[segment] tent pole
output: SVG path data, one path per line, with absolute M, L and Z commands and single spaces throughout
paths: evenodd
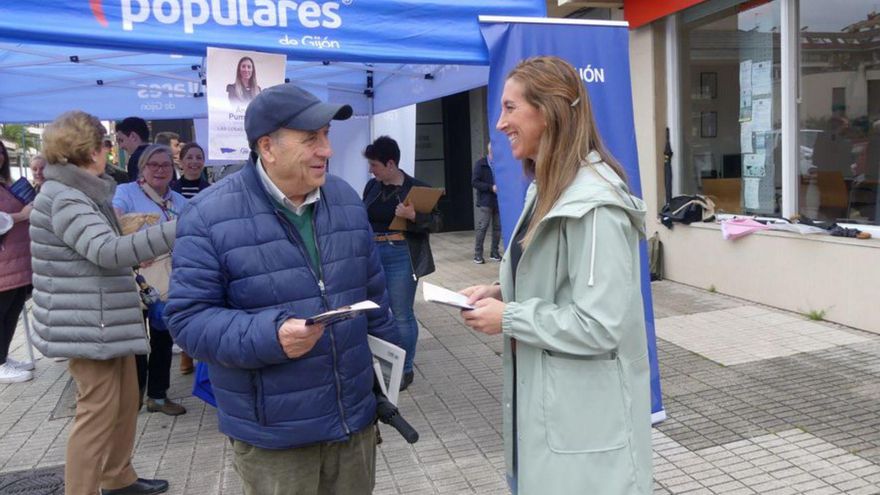
M 367 74 L 367 88 L 365 92 L 368 99 L 369 117 L 369 121 L 370 141 L 375 140 L 374 117 L 374 104 L 373 81 L 373 71 L 368 69 Z

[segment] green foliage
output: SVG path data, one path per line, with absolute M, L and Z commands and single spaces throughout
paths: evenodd
M 27 131 L 27 127 L 25 125 L 17 124 L 5 124 L 0 131 L 0 136 L 9 141 L 16 143 L 16 145 L 21 146 L 22 142 L 22 137 L 24 137 L 24 144 L 26 148 L 40 148 L 40 137 L 37 135 Z
M 804 316 L 810 320 L 815 321 L 823 321 L 828 311 L 824 309 L 817 309 L 815 310 L 810 310 L 804 313 Z
M 711 293 L 716 293 L 717 291 L 716 287 L 714 285 L 710 285 L 707 290 Z

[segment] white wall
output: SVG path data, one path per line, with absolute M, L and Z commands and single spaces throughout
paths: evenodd
M 409 106 L 375 115 L 374 122 L 373 139 L 383 135 L 388 135 L 397 141 L 401 151 L 400 168 L 410 175 L 414 175 L 416 110 L 416 105 Z

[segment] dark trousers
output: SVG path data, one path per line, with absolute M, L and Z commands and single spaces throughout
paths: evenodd
M 170 385 L 170 371 L 172 360 L 172 353 L 173 341 L 169 332 L 150 329 L 150 339 L 151 351 L 148 356 L 136 355 L 138 382 L 142 397 L 145 387 L 148 398 L 157 399 L 165 399 Z M 144 315 L 146 322 L 146 311 Z
M 0 292 L 0 365 L 5 364 L 8 354 L 12 339 L 18 323 L 19 316 L 24 306 L 27 295 L 28 286 L 21 287 Z
M 490 255 L 496 255 L 500 253 L 499 249 L 501 234 L 501 229 L 499 211 L 498 207 L 481 207 L 477 207 L 477 220 L 475 244 L 474 252 L 475 258 L 482 258 L 484 241 L 490 222 L 492 225 L 492 236 L 490 248 Z

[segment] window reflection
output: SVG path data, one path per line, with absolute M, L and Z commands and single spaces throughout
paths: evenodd
M 876 2 L 872 0 L 850 0 L 846 2 L 835 2 L 832 9 L 826 0 L 800 0 L 801 101 L 799 109 L 800 127 L 799 140 L 799 197 L 800 213 L 808 217 L 826 220 L 878 224 L 878 173 L 880 169 L 880 16 L 875 11 Z
M 780 110 L 780 15 L 779 0 L 760 4 L 751 2 L 721 11 L 685 25 L 681 33 L 682 53 L 682 113 L 684 126 L 681 183 L 683 193 L 690 194 L 699 192 L 713 197 L 719 210 L 730 213 L 779 214 L 781 201 Z

